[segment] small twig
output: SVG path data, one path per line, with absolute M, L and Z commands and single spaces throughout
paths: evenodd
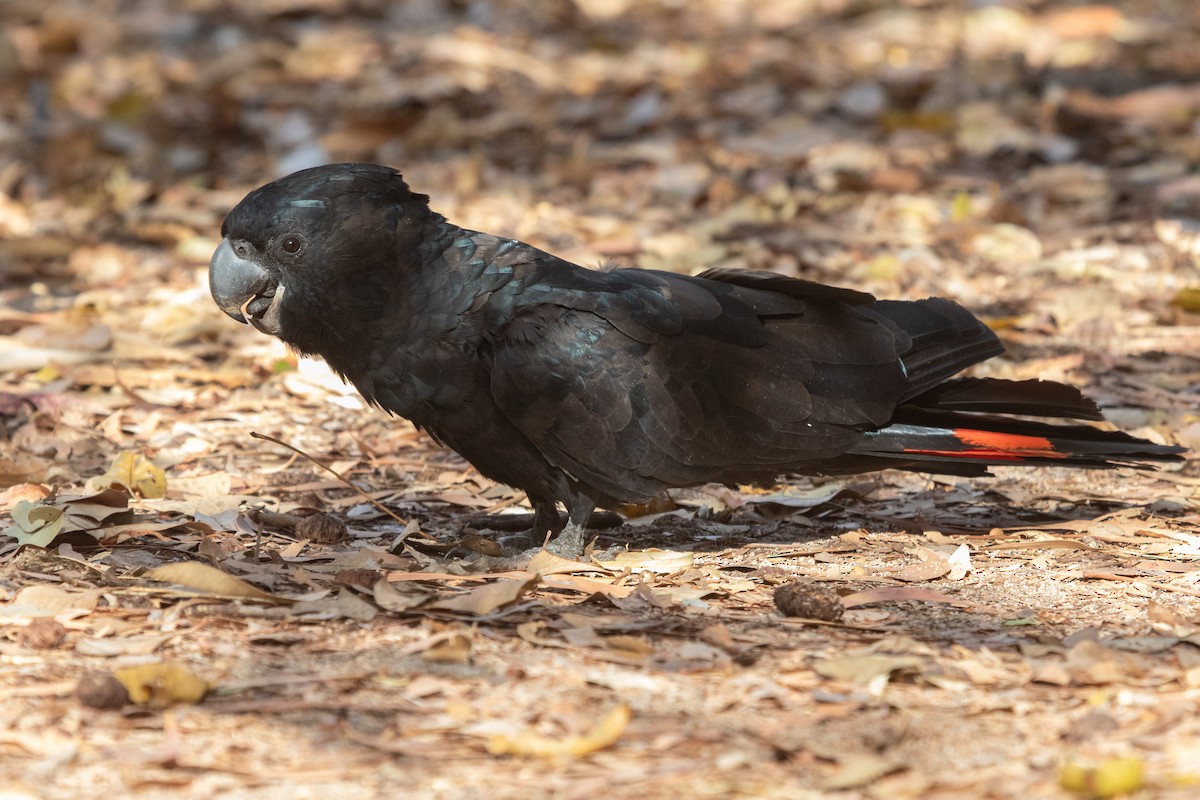
M 1153 581 L 1138 577 L 1126 576 L 1100 571 L 1085 571 L 1082 576 L 1086 580 L 1108 580 L 1124 582 L 1133 582 L 1140 583 L 1148 587 L 1159 589 L 1165 591 L 1200 597 L 1200 590 L 1183 587 L 1174 586 L 1170 584 Z
M 252 431 L 250 435 L 254 438 L 269 441 L 290 450 L 296 454 L 305 458 L 332 475 L 348 487 L 355 491 L 375 507 L 398 522 L 401 526 L 407 526 L 408 522 L 381 504 L 364 491 L 349 481 L 330 467 L 303 451 L 281 440 L 271 436 Z
M 124 382 L 121 376 L 117 361 L 115 359 L 112 364 L 115 385 L 137 404 L 148 406 L 154 408 L 173 408 L 173 406 L 155 402 L 148 400 L 133 389 Z
M 253 560 L 256 564 L 259 562 L 260 558 L 262 535 L 264 526 L 261 516 L 256 522 L 256 534 L 255 543 L 253 549 Z
M 294 529 L 304 517 L 290 514 L 286 514 L 270 511 L 264 508 L 255 508 L 250 511 L 248 515 L 251 520 L 257 523 L 279 529 L 279 528 Z

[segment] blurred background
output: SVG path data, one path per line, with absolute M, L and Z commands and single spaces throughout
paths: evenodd
M 249 188 L 296 169 L 332 161 L 361 160 L 392 164 L 456 222 L 522 237 L 582 261 L 614 257 L 686 271 L 716 264 L 771 269 L 899 292 L 956 291 L 968 302 L 1020 310 L 1029 292 L 1000 275 L 980 285 L 946 264 L 947 256 L 1024 269 L 1083 241 L 1136 239 L 1149 231 L 1122 226 L 1195 210 L 1200 193 L 1200 6 L 1191 0 L 1136 0 L 1121 3 L 825 0 L 487 0 L 388 2 L 380 0 L 6 0 L 0 7 L 0 287 L 10 291 L 33 280 L 130 281 L 206 256 L 224 212 Z

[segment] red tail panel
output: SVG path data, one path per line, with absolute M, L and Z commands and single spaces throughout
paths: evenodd
M 959 428 L 951 431 L 954 437 L 965 445 L 966 449 L 945 450 L 931 449 L 905 448 L 904 452 L 918 455 L 959 458 L 975 458 L 993 461 L 1021 461 L 1029 457 L 1050 458 L 1069 458 L 1068 454 L 1058 452 L 1050 439 L 1043 437 L 972 429 Z

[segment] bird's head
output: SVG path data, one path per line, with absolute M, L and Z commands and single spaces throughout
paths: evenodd
M 398 285 L 396 270 L 402 267 L 405 253 L 416 252 L 423 226 L 432 216 L 425 195 L 412 193 L 399 173 L 389 167 L 367 164 L 333 164 L 300 171 L 254 190 L 229 213 L 221 228 L 223 239 L 210 261 L 209 288 L 218 306 L 233 319 L 275 336 L 305 352 L 325 354 L 328 344 L 354 338 L 355 332 L 338 328 L 379 318 Z

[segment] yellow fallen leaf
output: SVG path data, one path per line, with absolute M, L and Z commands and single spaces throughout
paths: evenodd
M 1097 798 L 1107 798 L 1136 791 L 1142 787 L 1144 780 L 1144 761 L 1136 756 L 1110 759 L 1094 767 L 1087 767 L 1072 763 L 1064 764 L 1060 769 L 1060 783 L 1064 789 Z
M 113 676 L 128 690 L 130 702 L 155 708 L 162 708 L 182 704 L 194 704 L 200 702 L 210 688 L 208 682 L 182 667 L 157 662 L 115 671 Z
M 1186 311 L 1195 313 L 1200 311 L 1200 288 L 1194 287 L 1186 287 L 1179 290 L 1172 299 L 1171 303 L 1176 306 Z
M 206 594 L 227 597 L 257 599 L 275 602 L 287 602 L 286 598 L 281 598 L 262 591 L 239 579 L 211 566 L 195 561 L 184 561 L 165 565 L 148 570 L 145 574 L 148 579 L 177 584 Z
M 486 744 L 488 752 L 494 755 L 508 755 L 531 756 L 546 758 L 571 757 L 577 758 L 611 746 L 616 743 L 624 732 L 631 718 L 631 713 L 627 706 L 621 705 L 614 708 L 589 732 L 583 735 L 572 735 L 560 738 L 546 736 L 529 731 L 521 731 L 514 735 L 498 734 L 491 737 Z
M 140 454 L 131 452 L 122 452 L 115 459 L 107 472 L 92 481 L 93 488 L 101 489 L 116 486 L 122 486 L 128 489 L 130 493 L 148 499 L 162 498 L 165 494 L 166 486 L 165 472 Z

